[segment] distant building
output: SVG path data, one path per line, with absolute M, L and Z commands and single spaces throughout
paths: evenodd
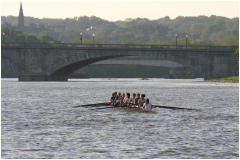
M 55 32 L 63 32 L 65 30 L 65 26 L 61 25 L 52 25 L 50 26 L 51 25 L 47 26 L 47 29 Z
M 94 29 L 91 25 L 91 27 L 86 29 L 86 31 L 95 30 L 95 27 Z
M 40 23 L 30 23 L 29 26 L 25 26 L 25 33 L 37 33 L 38 34 L 42 32 L 42 31 L 46 31 L 46 26 L 45 28 L 44 24 Z
M 24 16 L 22 6 L 22 2 L 20 5 L 20 9 L 18 19 L 18 30 L 22 31 L 23 33 L 24 31 Z

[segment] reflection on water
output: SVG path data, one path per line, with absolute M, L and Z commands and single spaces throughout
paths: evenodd
M 239 115 L 238 111 L 239 101 L 239 85 L 230 83 L 205 83 L 202 79 L 190 80 L 176 80 L 154 79 L 147 80 L 129 79 L 97 79 L 71 80 L 68 82 L 19 82 L 15 79 L 2 79 L 2 158 L 63 158 L 67 159 L 78 158 L 147 158 L 156 158 L 160 159 L 169 158 L 225 158 L 239 158 L 239 130 L 238 125 Z M 109 99 L 112 91 L 145 93 L 153 104 L 190 108 L 205 109 L 201 112 L 184 110 L 172 110 L 161 108 L 156 108 L 158 114 L 152 114 L 135 112 L 131 112 L 118 108 L 114 108 L 95 110 L 90 110 L 94 107 L 84 108 L 76 108 L 70 107 L 82 104 L 87 104 L 103 102 Z

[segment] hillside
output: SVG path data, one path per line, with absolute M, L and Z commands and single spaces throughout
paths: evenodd
M 112 43 L 155 44 L 175 44 L 176 35 L 177 33 L 178 45 L 185 44 L 186 35 L 188 35 L 188 45 L 239 45 L 236 37 L 239 31 L 239 17 L 230 19 L 225 17 L 221 17 L 213 15 L 209 17 L 205 16 L 191 17 L 182 17 L 180 16 L 174 19 L 170 19 L 168 16 L 154 20 L 150 20 L 146 18 L 127 19 L 124 21 L 116 21 L 114 22 L 105 20 L 95 16 L 88 17 L 84 16 L 62 19 L 54 19 L 46 18 L 40 19 L 32 17 L 25 17 L 26 33 L 38 36 L 41 35 L 48 35 L 57 40 L 67 43 L 80 43 L 80 33 L 83 33 L 82 40 L 83 38 L 83 43 L 92 43 L 92 37 L 94 33 L 95 43 Z M 13 16 L 1 16 L 2 27 L 12 27 L 17 25 L 17 17 Z

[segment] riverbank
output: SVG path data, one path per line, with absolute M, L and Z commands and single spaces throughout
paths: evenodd
M 233 80 L 203 80 L 206 82 L 216 82 L 229 83 L 239 83 L 239 81 Z
M 205 80 L 203 81 L 207 82 L 216 82 L 231 83 L 239 83 L 239 76 L 234 76 L 234 77 L 220 78 Z

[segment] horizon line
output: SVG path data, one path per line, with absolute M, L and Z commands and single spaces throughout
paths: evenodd
M 135 19 L 139 18 L 142 19 L 157 20 L 162 18 L 169 17 L 170 20 L 173 20 L 179 17 L 185 17 L 183 18 L 192 17 L 200 17 L 202 16 L 210 18 L 212 16 L 221 17 L 230 19 L 239 18 L 239 16 L 230 18 L 231 17 L 227 17 L 219 15 L 214 15 L 214 14 L 210 16 L 205 15 L 191 16 L 182 16 L 180 15 L 174 18 L 170 18 L 170 16 L 168 16 L 160 17 L 156 19 L 152 19 L 145 17 L 128 18 L 125 18 L 125 20 L 114 20 L 116 21 L 109 20 L 93 15 L 89 16 L 87 15 L 76 16 L 63 18 L 57 18 L 45 17 L 39 18 L 41 17 L 27 16 L 23 16 L 26 17 L 40 19 L 59 19 L 63 20 L 67 19 L 71 19 L 83 17 L 95 17 L 103 19 L 101 20 L 113 21 L 111 22 L 120 21 L 125 21 L 127 19 Z M 2 18 L 2 16 L 6 17 L 10 16 L 14 17 L 18 17 L 19 16 L 9 15 L 1 15 Z

